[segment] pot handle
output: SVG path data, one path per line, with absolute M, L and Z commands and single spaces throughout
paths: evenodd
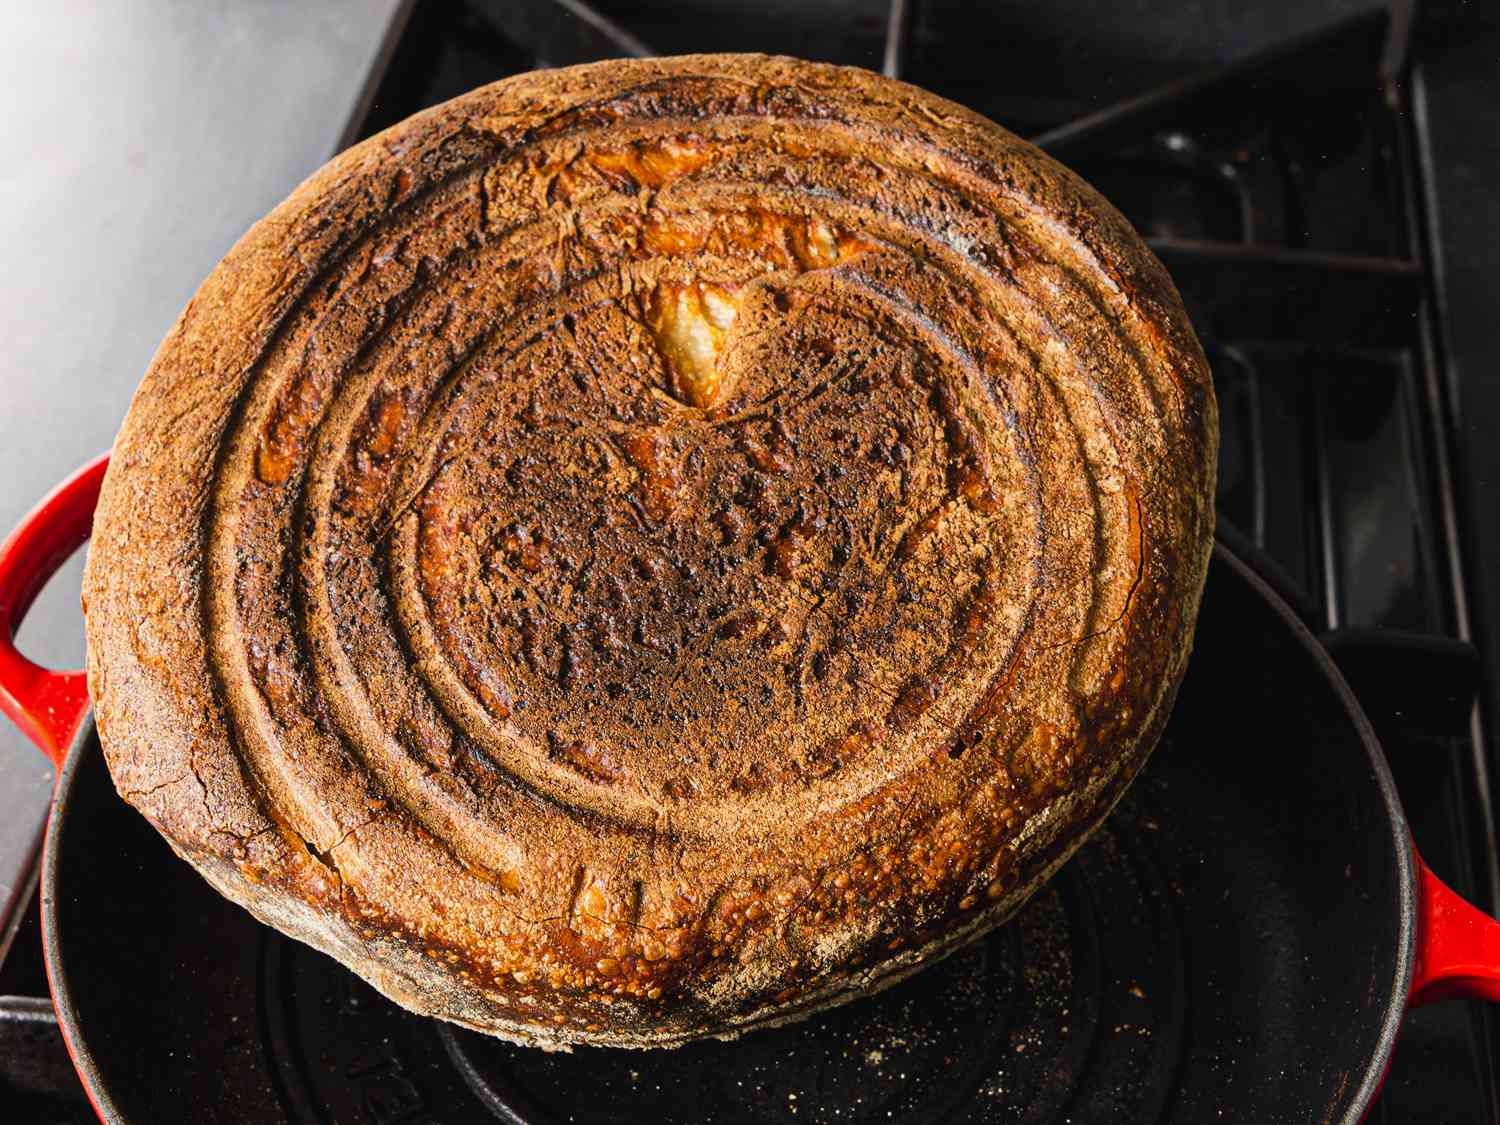
M 1416 955 L 1410 1001 L 1413 1006 L 1455 997 L 1468 997 L 1500 1001 L 1500 922 L 1475 907 L 1446 886 L 1417 854 L 1418 880 L 1418 930 Z
M 37 594 L 61 565 L 90 537 L 95 507 L 109 458 L 107 452 L 76 471 L 26 516 L 0 548 L 0 709 L 59 767 L 90 704 L 84 671 L 55 671 L 41 667 L 21 654 L 14 644 L 15 633 Z

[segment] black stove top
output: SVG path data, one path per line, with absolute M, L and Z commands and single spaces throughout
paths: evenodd
M 1415 836 L 1435 871 L 1469 899 L 1494 910 L 1500 891 L 1492 808 L 1494 663 L 1482 673 L 1484 532 L 1474 517 L 1496 492 L 1464 470 L 1451 357 L 1457 350 L 1446 315 L 1438 191 L 1452 160 L 1476 161 L 1432 98 L 1471 98 L 1470 87 L 1441 80 L 1444 60 L 1486 31 L 1465 7 L 1366 11 L 1326 1 L 1286 10 L 1212 2 L 1195 5 L 1191 28 L 1176 10 L 1145 2 L 973 8 L 948 0 L 844 0 L 747 5 L 729 0 L 609 0 L 589 9 L 573 0 L 417 0 L 349 134 L 351 141 L 478 84 L 526 69 L 623 54 L 760 49 L 883 68 L 971 106 L 1043 145 L 1093 183 L 1133 221 L 1174 275 L 1214 369 L 1224 430 L 1218 498 L 1223 540 L 1255 564 L 1333 651 L 1382 735 Z M 1075 1065 L 1028 1066 L 1027 1051 L 1091 1022 L 1096 1031 L 1061 1039 L 1101 1045 L 1113 1106 L 1139 1121 L 1158 1117 L 1183 1028 L 1174 1006 L 1171 911 L 1160 909 L 1168 877 L 1133 853 L 1132 833 L 1113 828 L 1092 842 L 1013 927 L 895 989 L 876 1022 L 833 1014 L 813 1044 L 794 1028 L 715 1048 L 715 1088 L 686 1103 L 680 1086 L 702 1078 L 652 1067 L 646 1080 L 632 1053 L 597 1053 L 589 1096 L 639 1106 L 641 1120 L 711 1120 L 717 1105 L 762 1106 L 768 1119 L 848 1120 L 1094 1120 Z M 264 1025 L 283 1091 L 344 1121 L 425 1122 L 408 1101 L 400 1018 L 348 1018 L 376 996 L 309 950 L 270 938 L 260 956 Z M 1496 1015 L 1477 1003 L 1447 1003 L 1410 1014 L 1374 1121 L 1500 1122 Z M 581 1093 L 568 1064 L 443 1028 L 420 1046 L 500 1120 L 568 1120 Z M 88 1121 L 43 1006 L 0 1001 L 0 1106 L 9 1095 L 27 1120 Z M 1168 949 L 1123 990 L 1104 987 L 1097 948 L 1135 941 Z M 44 996 L 35 939 L 21 938 L 0 973 L 0 993 Z M 285 1043 L 327 1042 L 348 1082 L 322 1091 Z M 1152 817 L 1148 776 L 1121 824 Z

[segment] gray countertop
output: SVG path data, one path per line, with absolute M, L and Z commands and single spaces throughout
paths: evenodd
M 0 150 L 8 155 L 0 180 L 0 235 L 5 267 L 0 278 L 0 536 L 70 470 L 108 446 L 156 346 L 203 277 L 242 233 L 339 147 L 404 0 L 213 0 L 51 0 L 0 5 Z M 0 940 L 5 908 L 20 891 L 20 872 L 46 811 L 51 770 L 8 723 L 0 722 Z M 80 560 L 76 558 L 40 598 L 19 636 L 23 650 L 44 664 L 78 666 L 84 652 L 77 598 Z

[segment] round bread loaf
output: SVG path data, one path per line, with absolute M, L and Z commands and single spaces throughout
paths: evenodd
M 90 683 L 98 729 L 117 788 L 219 890 L 271 925 L 334 956 L 405 1007 L 524 1043 L 662 1046 L 786 1021 L 884 986 L 1006 919 L 1104 817 L 1157 742 L 1185 665 L 1210 548 L 1217 418 L 1208 369 L 1169 278 L 1121 216 L 1073 174 L 986 119 L 923 91 L 858 70 L 759 56 L 699 56 L 595 65 L 513 77 L 416 116 L 331 160 L 240 241 L 197 292 L 155 357 L 121 431 L 99 510 L 85 585 Z

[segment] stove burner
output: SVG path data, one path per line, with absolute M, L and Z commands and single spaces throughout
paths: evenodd
M 1186 1027 L 1185 947 L 1174 898 L 1181 893 L 1156 860 L 1158 823 L 1133 793 L 1108 823 L 1011 924 L 899 985 L 793 1026 L 754 1032 L 733 1043 L 711 1041 L 664 1052 L 583 1048 L 548 1054 L 405 1013 L 328 958 L 266 931 L 260 981 L 263 1032 L 285 1106 L 297 1123 L 362 1118 L 386 1125 L 475 1119 L 486 1109 L 495 1120 L 518 1123 L 849 1121 L 1051 1121 L 1064 1117 L 1148 1120 L 1160 1117 L 1177 1082 Z

